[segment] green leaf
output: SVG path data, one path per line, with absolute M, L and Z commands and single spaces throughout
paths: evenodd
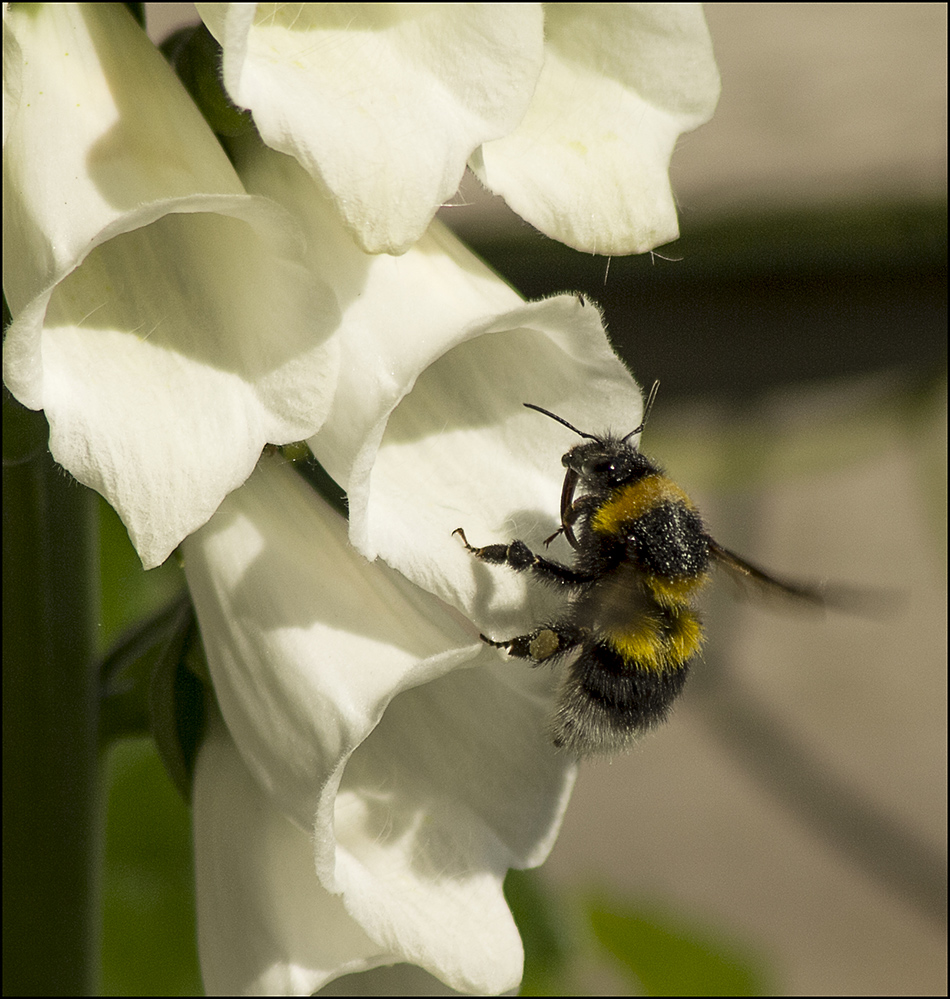
M 152 734 L 160 756 L 173 783 L 186 801 L 190 801 L 191 785 L 195 759 L 203 730 L 205 711 L 206 684 L 210 684 L 193 606 L 187 593 L 182 593 L 159 612 L 125 633 L 100 667 L 101 693 L 100 742 L 103 747 L 122 736 Z
M 158 660 L 152 673 L 149 691 L 149 712 L 151 729 L 159 754 L 172 782 L 186 802 L 190 802 L 194 768 L 204 728 L 206 696 L 211 697 L 205 656 L 193 607 L 189 599 L 173 637 Z
M 203 24 L 181 28 L 162 43 L 161 49 L 210 126 L 219 135 L 233 137 L 247 133 L 254 127 L 250 112 L 235 107 L 223 87 L 221 71 L 222 48 Z
M 587 912 L 590 925 L 598 942 L 620 965 L 634 992 L 654 996 L 759 996 L 768 994 L 762 962 L 750 950 L 723 940 L 711 929 L 688 925 L 685 921 L 654 909 L 636 909 L 629 905 L 615 905 L 600 899 L 588 905 Z
M 152 675 L 162 657 L 169 654 L 180 655 L 180 648 L 175 652 L 175 645 L 180 642 L 180 634 L 190 625 L 190 603 L 186 594 L 181 594 L 162 609 L 124 633 L 100 665 L 101 696 L 100 741 L 103 746 L 122 736 L 149 734 L 150 727 L 149 692 Z
M 335 510 L 342 516 L 348 519 L 349 509 L 347 494 L 314 457 L 304 445 L 303 451 L 293 445 L 281 447 L 281 452 L 293 465 L 295 471 Z

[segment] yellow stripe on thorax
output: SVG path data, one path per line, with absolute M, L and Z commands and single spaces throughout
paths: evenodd
M 636 520 L 662 502 L 683 503 L 688 509 L 695 509 L 689 498 L 671 479 L 659 474 L 646 476 L 632 483 L 622 486 L 605 502 L 596 511 L 590 521 L 591 528 L 598 533 L 609 535 L 616 534 L 624 523 Z

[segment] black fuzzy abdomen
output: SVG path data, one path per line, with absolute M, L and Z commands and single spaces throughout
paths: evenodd
M 624 748 L 646 731 L 665 720 L 672 704 L 683 688 L 688 672 L 688 664 L 662 670 L 641 668 L 634 661 L 626 660 L 606 643 L 592 641 L 584 645 L 578 657 L 565 667 L 554 724 L 555 745 L 580 753 L 614 753 Z

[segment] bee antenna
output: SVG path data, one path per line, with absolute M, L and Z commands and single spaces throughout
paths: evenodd
M 622 440 L 627 441 L 630 437 L 642 432 L 645 427 L 659 389 L 660 384 L 659 380 L 655 380 L 652 386 L 645 405 L 643 417 L 640 425 L 625 436 Z
M 596 440 L 597 438 L 593 435 L 580 431 L 566 420 L 536 405 L 528 403 L 522 403 L 525 407 L 539 412 L 562 424 L 580 436 L 589 439 Z

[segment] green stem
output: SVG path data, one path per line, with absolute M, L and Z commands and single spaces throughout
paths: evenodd
M 46 446 L 48 429 L 42 415 L 23 410 L 4 392 L 3 554 L 3 765 L 4 995 L 70 995 L 95 994 L 98 968 L 100 837 L 98 740 L 98 694 L 93 635 L 98 588 L 93 496 L 53 463 Z

